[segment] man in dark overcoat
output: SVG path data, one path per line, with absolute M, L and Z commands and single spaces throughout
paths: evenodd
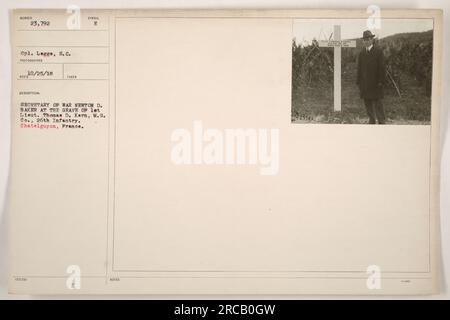
M 364 101 L 370 124 L 375 124 L 377 119 L 379 124 L 385 124 L 385 114 L 382 102 L 383 94 L 383 87 L 385 83 L 386 74 L 384 57 L 383 52 L 379 47 L 375 45 L 375 36 L 368 30 L 363 32 L 363 41 L 364 47 L 361 51 L 358 58 L 357 77 L 357 82 L 360 92 L 360 96 Z

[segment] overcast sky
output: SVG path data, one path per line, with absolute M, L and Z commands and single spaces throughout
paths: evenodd
M 364 30 L 370 29 L 367 26 L 367 19 L 294 19 L 293 35 L 296 39 L 298 44 L 301 43 L 309 44 L 313 39 L 322 40 L 328 39 L 332 33 L 334 25 L 341 25 L 341 39 L 348 39 L 361 38 Z M 433 29 L 433 19 L 381 19 L 381 29 L 376 29 L 370 30 L 380 38 L 399 33 L 412 32 L 418 32 L 427 31 Z

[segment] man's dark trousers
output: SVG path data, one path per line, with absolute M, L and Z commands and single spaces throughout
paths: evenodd
M 385 114 L 383 105 L 381 99 L 364 99 L 365 105 L 369 119 L 369 124 L 376 124 L 376 120 L 377 118 L 379 124 L 385 124 Z

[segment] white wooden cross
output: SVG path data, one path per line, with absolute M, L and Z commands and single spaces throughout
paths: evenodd
M 341 40 L 341 25 L 335 25 L 334 27 L 333 40 L 323 40 L 319 41 L 319 47 L 334 47 L 334 111 L 341 111 L 341 47 L 356 47 L 356 40 Z

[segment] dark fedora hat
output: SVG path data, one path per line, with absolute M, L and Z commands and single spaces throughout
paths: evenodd
M 363 39 L 373 38 L 376 36 L 369 30 L 367 30 L 363 32 Z

